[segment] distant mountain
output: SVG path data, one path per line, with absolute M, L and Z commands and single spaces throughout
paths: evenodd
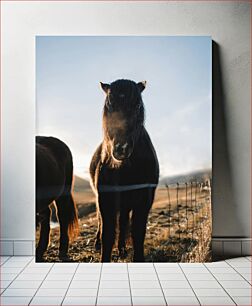
M 91 189 L 89 181 L 80 177 L 75 175 L 74 178 L 74 192 L 88 191 L 90 190 L 91 192 Z
M 202 170 L 196 171 L 189 173 L 179 175 L 171 176 L 167 176 L 160 179 L 159 184 L 161 186 L 166 185 L 164 184 L 169 184 L 184 183 L 194 181 L 200 182 L 204 182 L 205 180 L 213 178 L 212 177 L 212 171 L 209 169 L 205 169 L 207 170 Z

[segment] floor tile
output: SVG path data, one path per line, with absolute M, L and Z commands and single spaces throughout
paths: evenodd
M 33 296 L 35 293 L 37 289 L 35 288 L 16 289 L 12 289 L 8 288 L 3 292 L 2 296 L 7 296 L 11 297 L 18 296 Z
M 2 266 L 4 267 L 1 266 L 1 274 L 17 274 L 21 272 L 23 268 L 19 267 L 12 267 L 14 268 L 10 267 L 6 267 Z
M 42 281 L 31 280 L 29 281 L 22 281 L 14 280 L 9 287 L 11 289 L 22 289 L 37 288 L 39 287 Z
M 14 261 L 12 262 L 16 261 L 17 263 L 17 261 L 28 262 L 34 259 L 34 257 L 32 256 L 13 256 L 8 260 L 10 261 Z
M 121 305 L 125 306 L 132 305 L 131 302 L 131 298 L 129 297 L 98 297 L 97 302 L 97 306 L 106 305 L 115 305 L 117 306 Z
M 35 274 L 23 273 L 19 275 L 16 279 L 17 280 L 43 280 L 45 278 L 45 274 Z
M 233 268 L 229 267 L 212 267 L 214 268 L 209 267 L 209 269 L 211 272 L 211 273 L 215 275 L 216 274 L 228 274 L 232 273 L 231 274 L 236 272 Z
M 156 268 L 157 274 L 161 274 L 172 273 L 183 273 L 180 267 L 178 266 L 179 267 L 173 266 L 175 267 L 165 268 Z
M 252 266 L 252 263 L 248 261 L 243 261 L 245 262 L 231 262 L 229 263 L 231 267 L 232 266 L 234 268 L 247 268 L 251 270 Z
M 77 288 L 79 289 L 73 288 L 69 288 L 66 295 L 69 296 L 97 296 L 97 294 L 98 288 Z
M 147 289 L 148 288 L 152 289 L 156 289 L 160 288 L 160 285 L 158 281 L 157 280 L 155 281 L 141 281 L 133 280 L 131 281 L 130 282 L 130 287 L 133 288 L 143 288 Z
M 247 282 L 245 280 L 243 281 L 223 281 L 221 280 L 219 281 L 221 285 L 225 288 L 251 288 L 251 285 Z
M 226 262 L 230 263 L 233 262 L 231 263 L 236 262 L 247 262 L 247 258 L 245 257 L 234 257 L 236 258 L 232 258 L 225 260 Z
M 68 273 L 71 274 L 75 273 L 77 267 L 71 267 L 67 268 L 65 267 L 61 268 L 57 268 L 53 267 L 52 269 L 51 267 L 50 273 L 66 274 Z
M 226 296 L 227 297 L 198 297 L 199 300 L 202 306 L 207 305 L 211 306 L 216 305 L 235 305 L 235 304 L 230 297 Z
M 9 273 L 11 274 L 1 274 L 1 280 L 14 280 L 17 276 L 17 274 L 13 274 Z
M 251 284 L 252 284 L 252 278 L 251 274 L 242 274 L 242 277 L 246 280 Z
M 116 280 L 128 280 L 128 274 L 126 273 L 114 274 L 110 273 L 112 274 L 102 274 L 101 276 L 101 280 L 113 280 L 111 281 Z
M 223 296 L 227 296 L 227 293 L 221 288 L 194 288 L 194 290 L 195 294 L 199 297 L 200 296 L 207 296 L 205 297 L 209 296 L 216 297 Z
M 90 280 L 94 281 L 95 280 L 99 280 L 100 276 L 101 275 L 97 273 L 93 274 L 87 274 L 83 273 L 85 274 L 75 274 L 73 278 L 73 280 L 77 281 L 78 280 Z
M 200 305 L 198 300 L 197 298 L 192 296 L 193 297 L 166 297 L 167 304 L 170 306 L 175 305 L 193 305 Z
M 90 306 L 95 305 L 96 301 L 96 297 L 88 297 L 82 296 L 78 297 L 66 296 L 62 304 L 63 305 L 83 306 L 86 305 Z
M 174 281 L 170 280 L 160 280 L 162 288 L 168 288 L 166 289 L 173 288 L 190 288 L 190 283 L 189 285 L 188 281 L 184 280 L 179 281 L 179 280 Z
M 161 289 L 157 289 L 141 288 L 131 288 L 131 292 L 132 296 L 150 296 L 148 297 L 153 296 L 151 297 L 159 296 L 163 296 L 162 290 Z
M 58 273 L 52 274 L 50 273 L 46 276 L 46 280 L 52 280 L 56 281 L 65 280 L 71 280 L 73 276 L 72 274 L 56 274 Z
M 215 274 L 215 278 L 218 280 L 244 280 L 241 275 L 237 274 L 239 273 L 225 274 L 225 273 L 223 274 Z
M 77 268 L 80 264 L 76 262 L 57 262 L 53 264 L 53 268 L 56 269 L 63 269 L 67 268 L 65 269 L 72 268 Z M 42 264 L 44 264 L 43 262 Z
M 190 280 L 190 283 L 193 288 L 221 288 L 221 286 L 217 281 L 213 280 L 208 281 L 194 280 Z
M 32 296 L 28 297 L 27 296 L 25 297 L 17 296 L 19 297 L 15 297 L 11 296 L 13 297 L 1 297 L 1 306 L 8 305 L 12 306 L 21 305 L 23 306 L 28 305 L 32 298 Z
M 129 268 L 129 273 L 132 274 L 156 274 L 156 272 L 154 268 L 144 268 L 146 269 L 138 268 L 131 268 L 130 270 Z
M 209 273 L 200 273 L 198 274 L 187 274 L 187 278 L 189 281 L 194 280 L 199 280 L 204 281 L 211 280 L 215 280 L 214 276 Z
M 236 303 L 238 305 L 242 305 L 251 306 L 252 304 L 252 298 L 250 297 L 233 297 L 233 299 Z
M 144 269 L 149 267 L 153 267 L 153 263 L 128 263 L 128 267 L 129 269 L 133 267 L 138 268 L 144 268 Z
M 161 305 L 166 305 L 166 303 L 164 297 L 148 297 L 150 296 L 142 297 L 134 296 L 132 297 L 133 305 L 138 305 L 140 306 L 147 305 L 145 306 L 149 305 L 153 306 L 154 305 L 163 306 Z
M 230 267 L 230 265 L 224 261 L 220 261 L 218 262 L 204 263 L 204 266 L 208 268 L 209 266 L 210 268 L 213 267 L 211 268 L 216 267 L 224 267 L 222 268 L 226 267 Z
M 41 274 L 45 275 L 49 272 L 50 268 L 51 267 L 46 268 L 48 267 L 44 268 L 36 268 L 28 267 L 24 269 L 22 273 L 29 274 Z
M 251 272 L 252 272 L 250 267 L 234 267 L 234 268 L 237 272 L 241 274 L 246 273 L 247 274 L 251 274 Z
M 43 289 L 45 288 L 39 288 L 38 292 L 37 290 L 36 296 L 43 296 L 47 297 L 56 296 L 64 296 L 67 290 L 66 288 L 49 288 Z
M 0 256 L 0 263 L 1 265 L 5 262 L 9 260 L 11 258 L 8 256 Z
M 61 304 L 63 300 L 63 296 L 58 297 L 60 296 L 55 297 L 51 296 L 35 296 L 32 300 L 30 304 L 31 305 L 40 305 L 38 306 L 47 305 L 53 305 L 53 306 L 57 305 L 61 305 Z
M 11 284 L 12 280 L 2 280 L 1 278 L 0 284 L 1 288 L 6 288 Z
M 185 274 L 190 274 L 188 273 L 193 274 L 205 273 L 209 273 L 209 271 L 204 266 L 200 267 L 190 267 L 186 266 L 188 267 L 182 267 L 182 271 L 183 270 Z
M 186 280 L 186 279 L 183 273 L 172 273 L 170 274 L 158 274 L 158 277 L 160 281 L 167 280 L 175 280 L 173 281 L 182 280 Z
M 129 282 L 128 280 L 126 281 L 100 281 L 99 288 L 109 288 L 107 289 L 114 288 L 129 288 Z
M 121 297 L 126 296 L 130 296 L 130 292 L 129 288 L 99 288 L 98 296 L 112 296 L 117 297 L 117 296 Z
M 10 261 L 5 262 L 7 263 L 3 263 L 2 267 L 1 265 L 1 270 L 3 267 L 8 268 L 24 268 L 28 265 L 27 264 L 26 262 L 18 261 L 17 262 L 13 261 L 12 262 Z
M 164 295 L 167 296 L 195 296 L 194 292 L 190 289 L 184 288 L 170 288 L 166 289 L 163 289 Z
M 251 292 L 251 288 L 226 288 L 226 290 L 230 296 L 251 296 L 252 290 Z
M 53 289 L 68 288 L 69 284 L 70 284 L 70 280 L 62 281 L 64 280 L 58 281 L 54 281 L 46 280 L 48 281 L 44 281 L 41 286 L 42 289 Z
M 86 289 L 94 288 L 98 288 L 98 282 L 99 284 L 98 280 L 83 280 L 85 281 L 79 280 L 73 280 L 70 285 L 70 288 L 76 289 L 81 288 L 88 288 Z M 111 283 L 112 282 L 109 282 L 110 286 L 112 286 Z M 119 282 L 114 282 L 117 283 Z
M 156 281 L 158 280 L 157 275 L 153 273 L 154 274 L 133 274 L 129 273 L 129 277 L 131 281 L 134 280 L 141 280 L 145 281 L 149 280 Z
M 101 268 L 97 269 L 96 268 L 92 269 L 88 268 L 77 268 L 76 272 L 74 273 L 77 274 L 100 274 Z

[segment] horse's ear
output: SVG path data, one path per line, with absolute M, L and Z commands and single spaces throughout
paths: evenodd
M 107 94 L 108 94 L 110 87 L 110 85 L 105 83 L 100 82 L 100 85 L 103 91 Z
M 141 93 L 145 88 L 146 86 L 146 81 L 142 81 L 142 82 L 137 83 L 138 88 Z

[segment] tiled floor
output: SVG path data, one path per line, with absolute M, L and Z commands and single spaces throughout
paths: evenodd
M 97 264 L 59 263 L 55 264 L 45 263 L 35 263 L 33 257 L 1 257 L 1 296 L 0 305 L 122 305 L 224 305 L 251 305 L 251 257 L 244 257 L 218 262 L 202 264 L 150 263 L 108 264 Z

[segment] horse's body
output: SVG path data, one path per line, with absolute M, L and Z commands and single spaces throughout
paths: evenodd
M 124 80 L 118 80 L 110 85 L 106 84 L 101 84 L 103 89 L 106 93 L 106 98 L 103 116 L 104 138 L 103 142 L 97 149 L 92 159 L 90 166 L 90 172 L 92 184 L 97 194 L 98 217 L 99 223 L 96 240 L 96 247 L 102 246 L 102 251 L 101 262 L 110 261 L 112 249 L 114 243 L 117 214 L 119 211 L 119 239 L 118 243 L 119 253 L 122 257 L 126 255 L 125 242 L 129 220 L 129 215 L 132 210 L 132 226 L 131 231 L 134 250 L 134 261 L 144 261 L 144 242 L 148 215 L 154 199 L 155 190 L 158 183 L 159 173 L 159 169 L 157 157 L 149 136 L 144 126 L 144 109 L 141 97 L 141 92 L 145 87 L 145 83 L 136 83 L 132 81 Z
M 37 261 L 41 261 L 49 243 L 50 223 L 51 212 L 50 205 L 54 200 L 56 202 L 58 218 L 60 225 L 60 240 L 59 257 L 63 260 L 67 260 L 67 256 L 69 240 L 69 235 L 72 237 L 78 232 L 78 220 L 76 208 L 72 195 L 73 165 L 71 152 L 65 143 L 56 138 L 50 137 L 45 137 L 37 136 L 36 139 L 36 224 L 41 223 L 40 233 L 40 237 L 38 245 L 36 249 L 36 257 Z

